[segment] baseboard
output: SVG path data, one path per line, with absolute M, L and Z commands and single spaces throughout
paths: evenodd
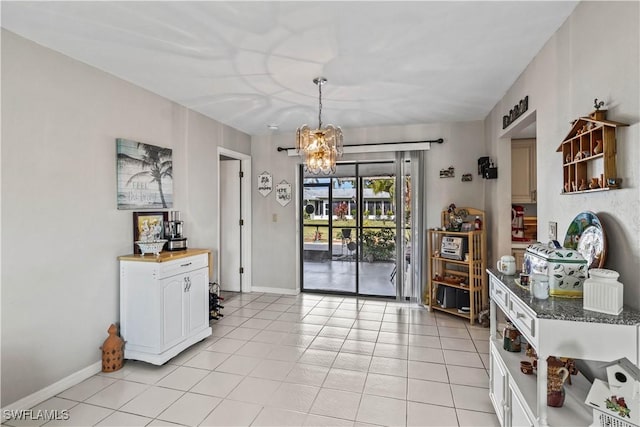
M 55 396 L 65 390 L 89 378 L 102 370 L 102 362 L 101 360 L 68 376 L 38 391 L 2 408 L 2 414 L 6 410 L 24 410 L 32 408 L 38 404 Z
M 271 287 L 251 286 L 251 292 L 271 293 L 273 294 L 296 295 L 300 294 L 298 289 L 293 289 L 279 288 Z

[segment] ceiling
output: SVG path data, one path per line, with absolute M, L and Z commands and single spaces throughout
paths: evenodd
M 483 120 L 528 64 L 576 6 L 577 2 L 549 1 L 510 1 L 314 2 L 208 2 L 110 2 L 20 2 L 1 1 L 1 27 L 119 77 L 253 136 L 273 132 L 267 125 L 277 125 L 277 132 L 289 132 L 306 123 L 315 128 L 318 121 L 318 89 L 311 80 L 322 75 L 329 80 L 323 88 L 322 121 L 348 128 L 476 120 Z

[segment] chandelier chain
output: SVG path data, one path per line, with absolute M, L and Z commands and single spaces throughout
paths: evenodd
M 321 80 L 318 84 L 319 90 L 319 111 L 318 120 L 319 122 L 318 129 L 322 129 L 322 121 L 321 117 L 322 109 L 322 87 L 323 83 Z

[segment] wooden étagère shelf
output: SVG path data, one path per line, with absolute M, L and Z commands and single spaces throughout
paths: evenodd
M 473 208 L 460 208 L 468 211 L 466 222 L 473 223 L 475 217 L 479 217 L 482 222 L 482 229 L 467 231 L 449 231 L 437 229 L 428 229 L 427 258 L 429 269 L 429 275 L 425 297 L 425 304 L 431 309 L 444 312 L 467 319 L 473 324 L 477 320 L 479 312 L 486 306 L 488 297 L 485 275 L 486 263 L 486 237 L 484 229 L 485 219 L 484 212 Z M 461 259 L 449 258 L 442 256 L 441 251 L 443 239 L 451 237 L 463 238 L 466 248 Z M 447 210 L 442 215 L 442 226 L 446 225 Z M 466 310 L 459 307 L 461 300 L 466 307 Z M 443 297 L 446 292 L 447 296 Z

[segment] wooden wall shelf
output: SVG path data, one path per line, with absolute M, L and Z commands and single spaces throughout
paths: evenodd
M 563 169 L 563 194 L 572 194 L 602 191 L 619 188 L 619 179 L 616 167 L 616 131 L 618 127 L 629 125 L 623 123 L 606 120 L 606 110 L 596 110 L 587 117 L 578 118 L 574 123 L 570 131 L 556 150 L 562 153 Z M 580 190 L 581 186 L 590 184 L 593 179 L 597 180 L 597 187 Z M 610 185 L 609 179 L 617 180 L 615 185 Z

